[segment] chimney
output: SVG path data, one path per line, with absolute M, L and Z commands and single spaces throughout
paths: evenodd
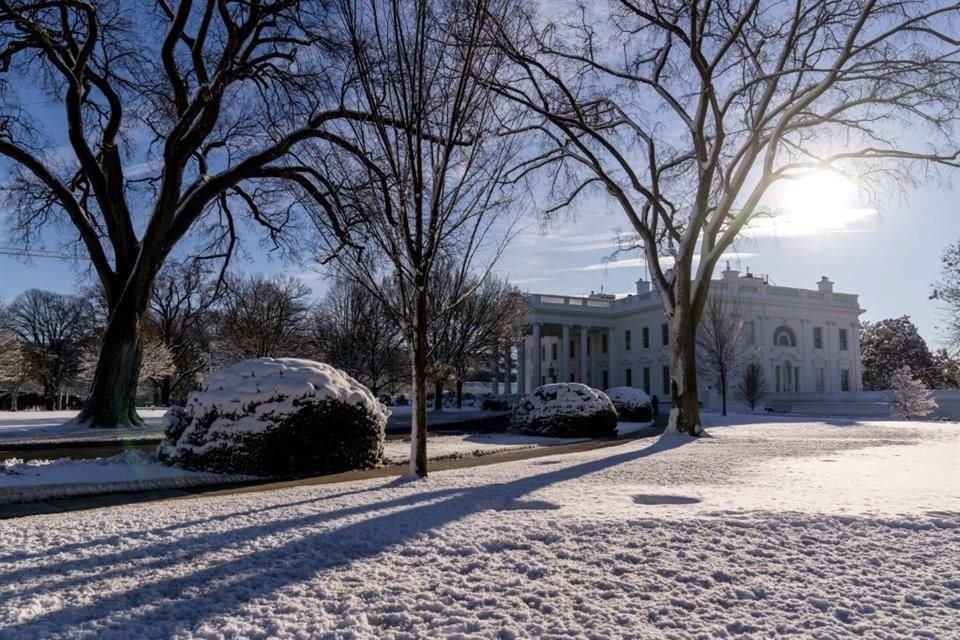
M 641 278 L 636 281 L 636 289 L 637 295 L 642 295 L 648 293 L 650 290 L 650 283 L 642 278 Z
M 824 293 L 833 293 L 833 282 L 829 280 L 826 276 L 822 276 L 819 282 L 817 283 L 819 292 Z
M 722 273 L 722 277 L 723 281 L 731 281 L 736 282 L 739 277 L 739 271 L 731 269 L 729 260 L 726 263 L 726 269 Z

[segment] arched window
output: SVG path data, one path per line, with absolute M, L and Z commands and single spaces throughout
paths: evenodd
M 780 326 L 774 331 L 773 338 L 774 346 L 792 347 L 796 347 L 796 337 L 792 330 L 788 327 L 784 326 Z

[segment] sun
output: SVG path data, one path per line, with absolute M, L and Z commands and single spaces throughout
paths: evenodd
M 859 190 L 855 182 L 840 173 L 830 170 L 815 170 L 782 183 L 776 194 L 776 199 L 780 213 L 767 220 L 767 224 L 775 229 L 778 235 L 806 235 L 842 229 L 857 221 L 875 214 L 873 209 L 863 207 L 859 200 Z
M 783 198 L 786 210 L 791 214 L 817 216 L 823 213 L 854 206 L 857 193 L 856 185 L 846 177 L 834 171 L 818 170 L 789 181 L 785 185 Z

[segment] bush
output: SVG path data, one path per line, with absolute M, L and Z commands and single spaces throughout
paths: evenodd
M 558 437 L 606 437 L 616 435 L 617 413 L 611 400 L 602 392 L 578 383 L 558 383 L 541 386 L 520 401 L 513 414 L 511 421 L 511 429 L 518 432 L 535 435 Z
M 652 407 L 650 397 L 642 390 L 627 386 L 623 387 L 616 387 L 606 390 L 607 395 L 613 403 L 621 421 L 636 422 L 649 422 L 652 418 Z
M 306 360 L 263 358 L 236 363 L 208 376 L 201 390 L 190 394 L 186 408 L 173 407 L 165 417 L 165 438 L 157 452 L 160 459 L 189 469 L 264 476 L 289 476 L 330 473 L 377 466 L 382 460 L 386 424 L 389 414 L 365 387 L 343 372 L 328 365 Z
M 510 404 L 506 399 L 494 397 L 487 397 L 482 400 L 481 409 L 485 411 L 506 411 L 510 410 Z

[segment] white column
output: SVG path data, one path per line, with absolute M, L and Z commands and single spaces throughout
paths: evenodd
M 608 363 L 608 386 L 612 388 L 620 385 L 619 362 L 619 353 L 616 342 L 616 333 L 614 328 L 607 329 Z
M 531 387 L 534 389 L 541 386 L 542 371 L 541 340 L 541 323 L 533 323 L 533 343 L 532 348 L 533 363 L 532 372 L 533 374 Z
M 570 368 L 570 326 L 566 324 L 562 326 L 561 351 L 560 376 L 560 382 L 569 382 Z
M 525 373 L 526 357 L 526 337 L 517 344 L 517 392 L 520 397 L 524 396 L 526 392 L 526 377 Z
M 588 374 L 588 362 L 587 351 L 588 333 L 589 327 L 585 325 L 580 325 L 580 369 L 578 382 L 585 384 L 587 384 Z

